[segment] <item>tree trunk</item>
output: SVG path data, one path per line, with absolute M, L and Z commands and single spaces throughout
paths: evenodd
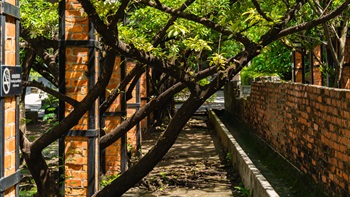
M 56 180 L 55 180 L 51 170 L 48 167 L 42 154 L 40 153 L 29 153 L 22 151 L 23 157 L 24 157 L 29 170 L 37 186 L 37 191 L 39 192 L 35 195 L 38 197 L 56 197 L 61 196 L 60 194 L 60 190 L 59 185 Z

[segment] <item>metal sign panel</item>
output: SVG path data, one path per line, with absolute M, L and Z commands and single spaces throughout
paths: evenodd
M 10 96 L 17 95 L 21 94 L 22 88 L 22 78 L 21 74 L 22 72 L 22 68 L 19 66 L 6 66 L 2 65 L 0 68 L 0 89 L 1 89 L 0 93 L 0 97 L 5 97 Z

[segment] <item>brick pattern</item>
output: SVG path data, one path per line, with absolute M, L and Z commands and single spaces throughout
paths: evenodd
M 302 79 L 303 71 L 302 72 L 303 66 L 303 58 L 302 53 L 298 52 L 299 51 L 294 51 L 294 56 L 295 72 L 294 70 L 295 74 L 295 82 L 297 82 L 302 83 Z
M 88 157 L 89 159 L 88 150 L 88 139 L 85 137 L 77 137 L 67 136 L 65 139 L 65 188 L 66 186 L 65 192 L 65 196 L 87 196 L 88 176 Z
M 320 69 L 320 65 L 321 55 L 322 49 L 320 45 L 318 45 L 314 48 L 313 61 L 313 84 L 316 85 L 322 85 L 322 74 Z
M 346 39 L 345 47 L 345 51 L 344 58 L 345 56 L 344 63 L 345 64 L 346 64 L 350 65 L 350 39 L 348 36 Z
M 98 162 L 99 164 L 98 148 L 96 150 L 96 155 L 89 155 L 89 148 L 88 137 L 68 136 L 64 140 L 65 148 L 65 196 L 88 196 L 88 169 L 91 168 L 88 161 L 90 160 L 95 163 L 95 177 L 94 184 L 95 190 L 98 190 Z M 89 83 L 95 83 L 95 81 L 89 81 L 89 75 L 95 75 L 95 79 L 97 79 L 98 72 L 90 73 L 88 68 L 90 56 L 88 47 L 66 46 L 65 53 L 66 62 L 65 63 L 65 87 L 66 95 L 78 101 L 83 100 L 89 91 Z M 89 40 L 89 22 L 80 3 L 76 0 L 66 0 L 65 15 L 65 40 Z M 86 113 L 79 121 L 77 125 L 72 128 L 72 130 L 78 130 L 99 129 L 98 102 L 97 100 L 93 107 L 96 115 L 94 120 L 95 124 L 95 128 L 89 128 L 89 112 Z M 65 116 L 67 116 L 74 108 L 68 104 L 65 104 Z M 95 55 L 95 71 L 98 71 L 98 54 L 96 50 Z M 95 141 L 97 148 L 98 146 L 98 138 Z
M 350 65 L 347 65 L 343 67 L 342 78 L 341 76 L 340 86 L 341 88 L 350 89 Z
M 147 103 L 148 96 L 147 93 L 147 87 L 148 89 L 147 82 L 147 78 L 145 73 L 141 75 L 140 80 L 140 95 L 141 101 L 140 106 L 141 108 L 145 106 Z M 142 134 L 146 133 L 148 128 L 148 117 L 146 117 L 140 122 L 140 126 L 141 132 Z
M 122 153 L 121 155 L 122 147 L 122 142 L 120 138 L 110 146 L 106 148 L 105 154 L 106 158 L 105 157 L 106 163 L 105 161 L 106 174 L 107 176 L 118 175 L 121 171 Z M 119 57 L 115 59 L 115 64 L 111 79 L 110 80 L 106 90 L 106 99 L 111 92 L 115 89 L 120 82 L 121 78 L 121 58 Z M 108 133 L 119 125 L 122 119 L 122 116 L 107 116 L 105 119 L 105 127 L 103 128 L 106 133 Z M 120 94 L 106 111 L 109 112 L 121 112 L 122 108 L 121 107 L 121 99 Z
M 350 91 L 310 85 L 287 83 L 253 83 L 251 95 L 247 100 L 234 100 L 233 94 L 232 83 L 225 87 L 225 108 L 233 114 L 237 115 L 250 124 L 257 134 L 304 173 L 308 174 L 313 180 L 335 195 L 349 196 L 350 190 L 350 126 L 349 122 L 350 116 Z
M 16 125 L 16 116 L 18 112 L 16 112 L 17 103 L 15 98 L 17 97 L 13 96 L 4 98 L 4 112 L 0 112 L 0 113 L 4 113 L 4 147 L 4 153 L 0 153 L 4 158 L 4 177 L 7 177 L 13 174 L 17 171 L 16 166 L 17 151 L 15 150 L 19 147 L 16 147 L 16 138 L 20 136 L 16 136 L 16 129 L 20 125 Z M 5 42 L 4 46 L 5 54 L 4 61 L 2 63 L 8 66 L 16 66 L 16 59 L 18 52 L 16 45 L 17 42 L 16 37 L 16 19 L 10 16 L 6 16 L 5 25 L 5 36 Z M 20 195 L 16 193 L 16 187 L 14 186 L 7 190 L 4 194 L 5 197 L 14 197 Z M 15 0 L 5 1 L 15 6 Z
M 322 74 L 319 66 L 315 67 L 317 66 L 313 67 L 313 83 L 314 85 L 318 85 L 321 86 L 323 81 L 322 76 Z
M 138 147 L 138 143 L 140 143 L 141 142 L 137 142 L 137 134 L 139 125 L 136 125 L 128 131 L 127 136 L 127 151 L 133 155 L 138 154 L 139 152 Z M 132 98 L 126 102 L 128 103 L 126 104 L 140 104 L 140 95 L 138 91 L 136 90 L 140 84 L 136 84 L 132 92 Z M 135 63 L 131 61 L 127 61 L 126 64 L 126 71 L 127 75 L 135 66 Z M 134 107 L 128 107 L 127 110 L 127 118 L 131 117 L 134 113 L 136 113 L 138 109 Z M 126 90 L 130 87 L 128 86 L 127 86 Z M 138 92 L 139 95 L 137 95 Z
M 5 98 L 5 110 L 4 114 L 5 120 L 4 127 L 5 125 L 4 141 L 5 139 L 4 160 L 4 164 L 5 174 L 4 172 L 5 177 L 6 177 L 14 173 L 15 173 L 16 169 L 15 163 L 16 159 L 16 127 L 15 123 L 16 111 L 16 101 L 15 97 L 7 97 L 9 98 Z

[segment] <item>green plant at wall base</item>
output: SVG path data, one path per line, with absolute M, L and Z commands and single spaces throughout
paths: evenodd
M 226 158 L 225 158 L 228 164 L 232 164 L 232 153 L 228 152 L 226 155 Z
M 241 186 L 236 186 L 233 188 L 240 192 L 241 195 L 245 197 L 251 197 L 252 195 L 252 191 L 248 189 L 244 188 L 243 184 L 239 185 Z

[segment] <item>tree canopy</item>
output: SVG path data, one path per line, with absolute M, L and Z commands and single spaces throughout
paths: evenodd
M 21 36 L 24 43 L 22 52 L 22 66 L 25 73 L 24 77 L 25 85 L 38 87 L 47 91 L 73 106 L 74 110 L 49 132 L 44 134 L 32 142 L 27 141 L 24 130 L 21 145 L 22 152 L 37 185 L 39 196 L 59 196 L 57 181 L 45 162 L 41 152 L 44 148 L 56 140 L 76 124 L 80 118 L 90 107 L 93 102 L 105 89 L 111 76 L 109 71 L 113 69 L 114 61 L 117 55 L 122 55 L 133 59 L 142 66 L 147 66 L 161 73 L 157 82 L 161 83 L 170 78 L 172 83 L 160 92 L 155 93 L 147 105 L 99 140 L 101 148 L 106 148 L 123 135 L 138 122 L 155 109 L 184 88 L 188 89 L 190 96 L 176 112 L 163 134 L 152 149 L 136 164 L 100 191 L 94 196 L 120 196 L 146 175 L 166 153 L 175 141 L 179 133 L 194 112 L 212 95 L 229 81 L 244 67 L 251 61 L 264 67 L 270 62 L 275 61 L 272 71 L 287 67 L 285 51 L 281 53 L 282 46 L 292 42 L 301 34 L 305 34 L 340 15 L 348 15 L 350 0 L 336 1 L 327 1 L 326 11 L 321 14 L 313 11 L 312 7 L 316 5 L 317 1 L 295 0 L 269 1 L 253 0 L 145 0 L 108 0 L 104 1 L 94 0 L 79 0 L 84 9 L 84 13 L 94 25 L 102 43 L 105 56 L 101 74 L 96 84 L 86 97 L 79 102 L 55 91 L 46 89 L 42 84 L 27 80 L 28 73 L 32 69 L 37 71 L 57 86 L 58 82 L 58 32 L 57 1 L 43 1 L 21 0 Z M 127 76 L 100 107 L 101 112 L 105 110 L 119 93 L 118 88 L 124 87 L 136 76 L 134 71 Z

